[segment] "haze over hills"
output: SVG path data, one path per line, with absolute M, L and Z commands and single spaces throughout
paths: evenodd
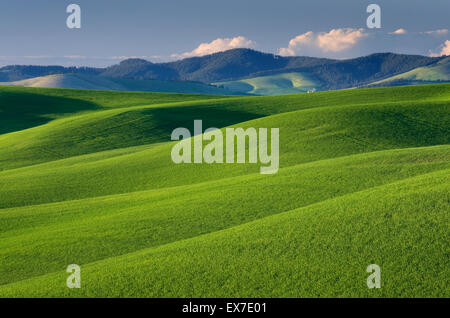
M 176 82 L 165 82 L 167 88 L 160 82 L 158 91 L 167 92 L 206 93 L 233 90 L 227 93 L 246 94 L 259 94 L 263 95 L 297 93 L 311 90 L 332 90 L 374 85 L 402 85 L 441 82 L 449 82 L 449 59 L 445 57 L 432 57 L 386 53 L 379 53 L 347 60 L 338 60 L 310 57 L 286 57 L 264 53 L 249 49 L 235 49 L 199 57 L 195 57 L 167 63 L 154 63 L 141 59 L 127 59 L 118 64 L 105 68 L 46 66 L 7 66 L 0 69 L 0 81 L 4 84 L 16 82 L 12 85 L 24 85 L 28 82 L 17 82 L 26 79 L 57 74 L 74 74 L 94 76 L 101 78 L 135 80 L 134 85 L 125 85 L 127 90 L 149 90 L 143 88 L 159 86 L 136 82 L 145 80 L 172 81 Z M 204 91 L 187 90 L 184 81 L 193 81 L 208 84 L 213 83 L 220 87 L 216 90 L 210 87 Z M 429 81 L 405 74 L 409 72 L 424 74 L 423 71 L 434 74 L 438 72 L 440 76 L 428 76 Z M 100 85 L 89 87 L 93 89 L 115 89 L 116 84 L 104 86 Z M 294 73 L 296 78 L 307 78 L 308 85 L 304 86 L 297 80 L 291 80 Z M 39 79 L 39 83 L 52 82 L 48 79 Z M 247 85 L 249 82 L 260 83 L 255 86 Z M 46 87 L 69 87 L 65 86 L 42 86 Z M 96 82 L 103 82 L 100 78 Z

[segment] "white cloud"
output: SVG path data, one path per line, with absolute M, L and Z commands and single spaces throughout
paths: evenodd
M 186 52 L 181 54 L 172 54 L 171 57 L 174 58 L 184 58 L 200 56 L 206 55 L 237 48 L 249 48 L 254 47 L 255 43 L 252 41 L 242 36 L 238 36 L 233 38 L 219 38 L 208 43 L 204 43 L 200 44 L 197 48 L 190 52 Z
M 448 40 L 447 39 L 444 43 L 444 44 L 440 53 L 441 57 L 443 55 L 450 55 L 450 41 Z
M 448 34 L 449 30 L 447 29 L 440 29 L 438 30 L 434 30 L 423 32 L 424 34 L 437 35 L 444 35 Z
M 435 57 L 443 56 L 445 55 L 450 56 L 450 41 L 448 40 L 446 40 L 440 47 L 441 51 L 438 53 L 437 53 L 430 51 L 430 56 Z
M 388 33 L 391 34 L 402 35 L 407 33 L 407 30 L 406 30 L 402 28 L 398 29 L 396 31 Z
M 302 54 L 314 54 L 314 51 L 325 52 L 339 52 L 347 50 L 353 47 L 362 39 L 368 36 L 364 29 L 342 28 L 340 29 L 333 29 L 328 32 L 323 32 L 315 33 L 310 31 L 300 35 L 290 40 L 288 47 L 279 49 L 279 54 L 281 55 L 290 56 Z
M 287 48 L 280 48 L 279 50 L 279 54 L 282 55 L 287 56 L 291 56 L 295 55 L 298 50 L 302 47 L 312 47 L 316 45 L 315 43 L 317 38 L 317 36 L 311 31 L 308 32 L 297 36 L 289 41 L 289 44 Z

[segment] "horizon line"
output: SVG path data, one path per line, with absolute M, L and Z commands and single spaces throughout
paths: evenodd
M 123 56 L 122 60 L 115 56 L 109 57 L 68 56 L 62 56 L 58 57 L 52 56 L 0 56 L 0 59 L 5 58 L 20 58 L 51 59 L 49 58 L 58 59 L 82 59 L 115 60 L 118 62 L 105 66 L 94 66 L 76 65 L 48 64 L 7 64 L 0 66 L 0 68 L 19 66 L 53 67 L 76 68 L 83 68 L 104 69 L 121 63 L 128 60 L 140 60 L 155 64 L 167 64 L 193 59 L 203 58 L 209 56 L 226 53 L 226 52 L 242 50 L 243 51 L 251 51 L 274 56 L 281 58 L 299 58 L 297 57 L 320 59 L 338 61 L 352 60 L 369 56 L 383 54 L 389 54 L 413 56 L 419 56 L 431 58 L 444 58 L 450 55 L 434 56 L 430 56 L 418 54 L 401 53 L 391 52 L 376 52 L 355 57 L 343 58 L 337 58 L 321 57 L 305 55 L 284 56 L 270 52 L 265 52 L 250 48 L 233 48 L 231 49 L 225 50 L 199 56 L 188 57 L 166 61 L 156 62 L 151 61 L 148 56 L 128 56 L 130 57 Z

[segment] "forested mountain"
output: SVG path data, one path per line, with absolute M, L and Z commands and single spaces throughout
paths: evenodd
M 310 57 L 284 57 L 272 54 L 264 53 L 249 49 L 235 49 L 199 57 L 195 57 L 167 63 L 154 63 L 141 59 L 127 59 L 118 64 L 105 68 L 46 66 L 7 66 L 0 69 L 0 82 L 16 81 L 45 75 L 74 73 L 114 78 L 140 80 L 160 80 L 193 81 L 208 83 L 239 80 L 247 78 L 294 72 L 305 74 L 314 81 L 320 83 L 320 89 L 325 90 L 363 86 L 421 67 L 429 66 L 437 63 L 446 57 L 430 57 L 389 53 L 379 53 L 357 58 L 345 60 L 338 60 Z

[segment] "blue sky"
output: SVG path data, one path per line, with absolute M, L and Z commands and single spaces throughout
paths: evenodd
M 114 64 L 127 57 L 142 57 L 156 62 L 194 56 L 235 47 L 250 47 L 261 51 L 287 55 L 305 55 L 338 58 L 349 58 L 377 52 L 392 52 L 428 55 L 440 55 L 450 51 L 449 17 L 450 0 L 373 0 L 369 1 L 359 0 L 238 0 L 128 0 L 0 0 L 0 36 L 1 40 L 0 65 L 15 64 L 45 64 L 104 66 Z M 68 29 L 66 25 L 66 7 L 72 3 L 79 4 L 82 11 L 82 29 Z M 366 25 L 366 8 L 371 2 L 381 6 L 382 29 L 368 29 Z

